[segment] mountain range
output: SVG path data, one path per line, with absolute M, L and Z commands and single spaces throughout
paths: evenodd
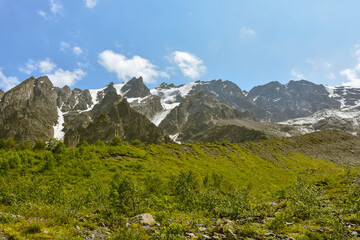
M 164 83 L 153 89 L 148 88 L 141 77 L 132 79 L 125 83 L 117 84 L 111 83 L 100 89 L 70 89 L 67 85 L 62 88 L 54 87 L 47 76 L 37 78 L 31 77 L 5 93 L 0 89 L 0 138 L 12 138 L 18 141 L 29 141 L 33 143 L 39 139 L 47 140 L 53 138 L 64 141 L 67 146 L 75 146 L 83 140 L 93 144 L 99 139 L 109 143 L 116 135 L 124 141 L 132 142 L 137 139 L 145 143 L 165 143 L 170 142 L 183 143 L 215 141 L 239 142 L 298 135 L 325 129 L 340 129 L 356 135 L 360 133 L 359 123 L 360 119 L 360 89 L 347 87 L 332 87 L 316 84 L 305 80 L 291 81 L 286 84 L 272 82 L 252 88 L 249 92 L 243 90 L 233 82 L 220 80 L 198 81 L 178 86 Z

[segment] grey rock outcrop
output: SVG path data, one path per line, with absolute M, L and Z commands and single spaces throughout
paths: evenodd
M 136 78 L 134 77 L 123 86 L 121 90 L 124 95 L 123 96 L 123 97 L 130 98 L 147 97 L 145 96 L 151 95 L 150 91 L 144 83 L 142 77 Z
M 163 110 L 163 107 L 161 103 L 161 99 L 159 96 L 151 95 L 149 96 L 148 96 L 139 100 L 135 100 L 130 103 L 130 106 L 136 111 L 144 115 L 149 119 L 152 120 L 155 115 Z
M 148 213 L 143 213 L 145 214 L 140 214 L 130 219 L 128 223 L 130 224 L 134 223 L 144 225 L 151 225 L 155 224 L 155 220 L 152 215 Z
M 128 103 L 127 100 L 116 94 L 116 92 L 108 92 L 105 96 L 101 103 L 96 105 L 91 111 L 75 116 L 70 120 L 69 118 L 68 123 L 72 122 L 75 124 L 68 124 L 64 131 L 65 131 L 65 143 L 69 146 L 76 146 L 82 139 L 90 143 L 94 143 L 99 139 L 109 143 L 115 136 L 119 136 L 122 140 L 131 142 L 137 139 L 145 143 L 159 143 L 167 141 L 167 139 L 159 128 L 153 124 L 143 115 L 132 109 Z
M 330 97 L 329 93 L 323 85 L 318 85 L 304 80 L 299 81 L 291 81 L 287 84 L 284 85 L 276 81 L 260 86 L 255 87 L 251 89 L 247 96 L 248 100 L 253 102 L 258 108 L 262 109 L 265 114 L 258 116 L 260 119 L 273 122 L 284 121 L 289 119 L 309 116 L 318 111 L 324 109 L 336 109 L 340 108 L 340 103 L 335 99 Z
M 62 87 L 64 88 L 59 89 L 57 88 L 58 99 L 57 100 L 57 106 L 64 112 L 68 112 L 72 110 L 82 111 L 87 109 L 93 104 L 90 92 L 87 90 L 83 91 L 77 88 L 71 91 L 69 87 L 67 86 Z
M 251 113 L 247 112 L 242 112 L 227 104 L 220 101 L 213 96 L 201 91 L 189 96 L 177 107 L 172 110 L 167 117 L 163 120 L 159 126 L 166 134 L 172 135 L 179 134 L 178 138 L 176 140 L 186 144 L 195 141 L 222 141 L 227 140 L 233 142 L 240 142 L 248 140 L 263 139 L 267 137 L 264 134 L 258 131 L 248 129 L 244 127 L 233 124 L 232 120 L 244 118 L 253 118 Z
M 49 139 L 53 137 L 54 131 L 53 126 L 57 123 L 58 117 L 56 101 L 57 101 L 57 95 L 50 80 L 46 77 L 35 78 L 31 77 L 12 89 L 8 91 L 4 94 L 0 103 L 0 123 L 1 129 L 0 134 L 0 138 L 12 138 L 18 141 L 29 141 L 33 142 L 39 139 Z
M 110 84 L 102 90 L 96 91 L 96 96 L 92 96 L 90 90 L 71 89 L 67 86 L 60 88 L 54 87 L 51 82 L 47 77 L 36 78 L 32 77 L 5 93 L 0 102 L 0 138 L 13 138 L 17 141 L 29 141 L 33 143 L 39 139 L 43 139 L 48 140 L 54 137 L 56 124 L 63 133 L 64 138 L 62 140 L 69 146 L 76 146 L 81 140 L 85 140 L 90 143 L 94 143 L 99 139 L 109 142 L 115 136 L 119 136 L 125 141 L 131 141 L 138 139 L 145 143 L 159 143 L 170 140 L 162 132 L 160 128 L 156 127 L 147 117 L 131 108 L 126 99 L 118 95 L 113 83 Z M 151 116 L 151 111 L 155 111 L 158 106 L 154 105 L 155 110 L 151 110 L 152 102 L 159 102 L 157 97 L 149 95 L 148 115 Z M 142 83 L 142 78 L 135 81 Z M 64 123 L 60 126 L 57 124 Z

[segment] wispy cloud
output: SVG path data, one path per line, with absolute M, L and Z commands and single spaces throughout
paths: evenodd
M 19 84 L 19 81 L 17 77 L 9 76 L 9 77 L 4 75 L 1 69 L 0 70 L 0 88 L 1 88 L 6 91 L 12 88 L 18 84 Z
M 297 71 L 298 70 L 292 69 L 291 71 L 291 75 L 293 79 L 294 77 L 294 80 L 300 80 L 305 78 L 305 76 Z
M 206 73 L 207 69 L 202 60 L 198 57 L 188 52 L 176 51 L 171 54 L 170 58 L 180 69 L 184 76 L 189 77 L 193 79 L 199 78 L 202 75 Z
M 66 42 L 60 42 L 60 50 L 64 52 L 68 52 L 66 51 L 70 48 L 70 44 Z
M 61 13 L 62 13 L 63 9 L 63 7 L 59 0 L 50 0 L 50 10 L 53 15 L 57 15 Z
M 344 85 L 354 87 L 360 87 L 360 45 L 356 45 L 355 48 L 354 55 L 357 62 L 355 66 L 353 68 L 349 68 L 345 69 L 340 72 L 341 75 L 346 77 L 347 81 L 342 83 Z
M 48 19 L 48 16 L 46 12 L 41 10 L 39 10 L 38 13 L 39 15 L 46 19 Z
M 255 30 L 245 27 L 242 27 L 240 30 L 240 36 L 243 37 L 251 36 L 255 36 L 256 34 Z
M 84 50 L 79 46 L 72 46 L 70 43 L 62 41 L 61 43 L 60 41 L 60 50 L 65 53 L 72 52 L 74 55 L 79 56 L 83 54 L 84 52 Z
M 63 70 L 62 68 L 58 68 L 56 64 L 52 62 L 49 58 L 45 58 L 47 59 L 37 61 L 29 59 L 25 65 L 19 68 L 20 71 L 27 74 L 31 74 L 37 72 L 43 75 L 47 75 L 54 85 L 58 87 L 62 87 L 65 85 L 71 86 L 77 81 L 81 80 L 86 74 L 82 69 L 76 69 L 72 71 L 68 70 Z
M 44 18 L 44 19 L 49 20 L 58 15 L 62 15 L 64 13 L 64 9 L 60 1 L 61 0 L 49 0 L 49 3 L 50 7 L 48 11 L 40 10 L 39 9 L 37 13 Z
M 87 8 L 92 8 L 96 6 L 98 2 L 98 0 L 85 0 L 85 4 Z
M 80 47 L 76 46 L 74 47 L 73 48 L 73 53 L 77 56 L 79 56 L 83 54 L 83 51 Z
M 38 71 L 41 73 L 48 73 L 53 71 L 57 66 L 48 58 L 44 59 L 46 60 L 42 60 L 36 61 L 32 59 L 28 59 L 24 66 L 19 67 L 19 71 L 25 73 L 29 75 L 36 71 Z
M 64 70 L 60 68 L 54 72 L 50 74 L 47 74 L 47 75 L 54 85 L 54 86 L 61 87 L 65 86 L 66 85 L 71 86 L 76 82 L 82 79 L 86 74 L 87 73 L 80 69 L 75 69 L 74 71 Z
M 31 59 L 28 59 L 27 63 L 23 66 L 19 67 L 19 71 L 25 73 L 29 75 L 34 71 L 37 69 L 37 62 Z
M 121 54 L 116 53 L 110 50 L 107 50 L 100 53 L 98 61 L 108 72 L 112 72 L 116 73 L 119 80 L 127 81 L 133 77 L 138 77 L 142 76 L 145 82 L 149 83 L 153 83 L 157 78 L 162 77 L 169 78 L 169 75 L 165 72 L 157 70 L 157 66 L 153 64 L 147 59 L 143 58 L 139 56 L 134 56 L 128 59 L 127 57 Z
M 40 61 L 39 62 L 39 68 L 40 72 L 45 74 L 48 73 L 52 72 L 57 66 L 52 62 L 51 61 L 48 57 L 47 59 Z

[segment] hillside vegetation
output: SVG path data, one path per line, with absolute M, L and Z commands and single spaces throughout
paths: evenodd
M 186 145 L 167 144 L 157 145 L 144 145 L 137 141 L 130 143 L 123 142 L 118 138 L 114 138 L 108 147 L 100 140 L 94 146 L 83 142 L 77 147 L 68 148 L 61 142 L 53 140 L 48 143 L 39 140 L 33 148 L 27 143 L 16 143 L 10 139 L 0 141 L 0 238 L 23 239 L 180 239 L 197 237 L 201 239 L 241 238 L 264 239 L 278 238 L 285 239 L 354 239 L 360 232 L 360 182 L 359 159 L 360 139 L 341 131 L 325 131 L 298 137 L 279 140 L 265 140 L 240 144 L 222 143 L 197 143 Z M 150 213 L 157 221 L 149 226 L 135 223 L 131 218 L 141 213 Z

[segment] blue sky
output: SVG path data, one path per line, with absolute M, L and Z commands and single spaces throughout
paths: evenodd
M 360 87 L 360 22 L 359 17 L 360 1 L 355 0 L 339 1 L 278 0 L 274 1 L 262 0 L 245 1 L 235 0 L 185 0 L 179 1 L 155 0 L 0 0 L 0 88 L 7 90 L 30 76 L 48 75 L 55 85 L 61 87 L 66 84 L 74 88 L 100 88 L 112 81 L 117 83 L 129 80 L 133 76 L 142 75 L 148 86 L 152 88 L 163 82 L 179 84 L 200 80 L 206 81 L 214 79 L 232 80 L 242 89 L 249 90 L 254 86 L 273 81 L 285 83 L 292 79 L 306 79 L 313 82 L 334 86 L 343 84 Z

